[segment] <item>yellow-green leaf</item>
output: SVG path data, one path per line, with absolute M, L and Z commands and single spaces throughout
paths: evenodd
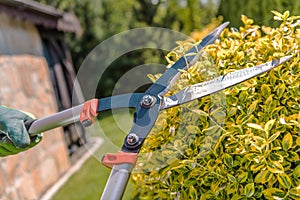
M 268 138 L 268 143 L 272 143 L 280 134 L 280 132 L 276 132 L 278 133 L 275 133 Z
M 218 123 L 223 123 L 226 117 L 226 113 L 220 109 L 215 109 L 217 110 L 212 111 L 210 115 L 211 115 L 214 120 Z
M 229 111 L 227 112 L 228 116 L 232 116 L 236 114 L 237 112 L 237 108 L 235 107 L 231 107 Z
M 267 98 L 265 101 L 265 105 L 266 105 L 270 104 L 273 100 L 273 96 L 275 95 L 272 94 L 268 97 Z
M 288 151 L 289 156 L 288 156 L 287 160 L 291 161 L 292 162 L 296 162 L 300 160 L 299 157 L 298 153 L 297 153 L 293 151 Z
M 248 173 L 243 171 L 238 175 L 237 180 L 239 183 L 245 183 L 243 182 L 247 181 L 248 175 Z
M 293 171 L 293 175 L 295 178 L 299 178 L 300 176 L 300 165 L 298 165 Z
M 200 130 L 198 126 L 193 125 L 190 125 L 186 126 L 186 128 L 188 131 L 189 132 L 195 134 L 200 132 Z
M 254 123 L 247 123 L 247 126 L 254 129 L 261 130 L 263 131 L 264 129 L 263 130 L 262 126 L 259 125 Z
M 284 20 L 285 20 L 289 17 L 290 13 L 289 11 L 285 11 L 283 15 L 284 16 Z
M 225 164 L 229 167 L 232 167 L 233 165 L 233 160 L 232 156 L 228 154 L 224 154 L 224 156 L 223 160 Z
M 283 190 L 276 188 L 267 188 L 267 189 L 263 191 L 263 193 L 265 196 L 265 197 L 273 199 L 279 198 L 283 198 L 285 196 L 285 192 Z
M 290 149 L 292 147 L 293 143 L 293 139 L 291 134 L 289 133 L 285 135 L 282 140 L 282 147 L 284 151 L 286 151 Z
M 258 103 L 258 100 L 255 101 L 254 100 L 248 108 L 247 113 L 250 114 L 255 111 L 256 108 Z
M 214 198 L 214 195 L 209 193 L 203 193 L 205 194 L 201 194 L 201 196 L 200 200 L 209 200 Z
M 258 162 L 260 163 L 256 163 L 250 166 L 251 171 L 256 172 L 264 168 L 265 166 L 264 162 Z
M 217 126 L 211 126 L 207 128 L 202 130 L 202 132 L 206 134 L 206 135 L 210 135 L 215 133 L 221 128 Z
M 155 76 L 152 74 L 148 74 L 147 77 L 153 82 L 155 82 L 157 80 Z
M 267 132 L 269 132 L 272 128 L 276 120 L 274 118 L 273 120 L 269 120 L 265 125 L 264 130 Z
M 257 153 L 249 153 L 245 155 L 245 158 L 250 161 L 254 161 L 258 155 Z
M 279 162 L 275 161 L 271 161 L 266 164 L 268 164 L 267 167 L 268 165 L 268 170 L 273 173 L 284 173 L 284 169 L 283 167 Z
M 244 195 L 248 197 L 251 197 L 254 193 L 255 192 L 254 183 L 249 183 L 245 186 L 244 191 Z
M 282 97 L 283 93 L 284 94 L 286 87 L 284 84 L 282 84 L 277 88 L 276 92 L 278 97 Z
M 264 83 L 261 87 L 261 91 L 262 95 L 266 98 L 269 97 L 270 93 L 271 95 L 271 90 L 269 86 L 265 84 Z
M 237 182 L 235 177 L 233 175 L 229 174 L 227 174 L 227 177 L 230 182 Z
M 296 142 L 297 145 L 300 146 L 300 137 L 297 137 Z
M 284 173 L 280 174 L 278 174 L 277 179 L 280 184 L 284 187 L 286 188 L 290 188 L 292 184 L 290 177 L 286 174 Z
M 296 200 L 300 199 L 300 189 L 296 188 L 291 188 L 293 189 L 289 190 L 289 197 L 290 197 Z
M 274 74 L 274 71 L 271 71 L 269 74 L 270 79 L 270 83 L 274 86 L 276 82 L 277 78 Z
M 196 199 L 197 197 L 197 191 L 194 187 L 193 185 L 189 187 L 189 195 L 190 199 Z
M 260 172 L 256 175 L 256 176 L 254 180 L 255 180 L 256 183 L 261 183 L 263 184 L 267 182 L 272 178 L 273 174 L 268 170 L 264 170 Z
M 208 117 L 208 113 L 204 112 L 203 110 L 195 109 L 191 111 L 201 116 L 203 116 Z

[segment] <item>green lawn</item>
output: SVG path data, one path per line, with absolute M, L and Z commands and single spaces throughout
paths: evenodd
M 99 132 L 106 140 L 99 150 L 97 151 L 96 156 L 97 157 L 93 156 L 86 161 L 80 170 L 73 175 L 69 180 L 57 193 L 53 198 L 53 200 L 99 200 L 104 188 L 111 169 L 102 166 L 99 160 L 103 154 L 109 152 L 114 153 L 118 151 L 122 145 L 125 134 L 129 129 L 133 120 L 128 116 L 128 110 L 119 110 L 114 112 L 112 116 L 111 112 L 101 113 L 100 119 L 100 123 L 102 130 L 99 130 Z M 123 199 L 130 199 L 130 195 L 133 188 L 133 186 L 129 183 L 126 191 L 124 195 Z

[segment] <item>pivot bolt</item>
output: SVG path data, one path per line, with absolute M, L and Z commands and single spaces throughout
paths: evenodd
M 87 119 L 83 120 L 81 123 L 84 127 L 88 127 L 92 125 L 93 123 L 91 120 Z
M 135 133 L 132 133 L 128 134 L 128 135 L 126 139 L 127 143 L 132 146 L 136 145 L 138 143 L 139 139 L 139 138 Z
M 153 106 L 155 104 L 156 100 L 157 99 L 153 96 L 149 95 L 145 95 L 145 97 L 144 95 L 141 102 L 141 106 L 145 108 L 149 108 Z

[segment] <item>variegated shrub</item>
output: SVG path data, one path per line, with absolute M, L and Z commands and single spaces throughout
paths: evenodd
M 256 26 L 253 21 L 245 16 L 241 18 L 244 26 L 237 29 L 225 29 L 220 38 L 216 43 L 207 47 L 198 62 L 192 67 L 183 72 L 171 94 L 187 86 L 207 80 L 219 75 L 243 68 L 250 67 L 288 55 L 294 55 L 290 61 L 269 72 L 213 95 L 208 96 L 184 105 L 172 108 L 162 112 L 150 136 L 145 142 L 132 179 L 136 187 L 133 195 L 135 199 L 233 199 L 300 199 L 300 62 L 300 16 L 290 16 L 288 11 L 283 14 L 274 11 L 274 20 L 281 21 L 281 26 L 273 28 Z M 190 41 L 179 42 L 178 47 L 168 54 L 167 59 L 171 64 L 194 44 Z M 160 75 L 151 75 L 150 78 L 155 79 Z

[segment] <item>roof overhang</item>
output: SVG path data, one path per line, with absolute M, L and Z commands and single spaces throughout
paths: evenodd
M 66 32 L 73 32 L 79 35 L 83 32 L 78 19 L 74 14 L 62 12 L 50 6 L 46 5 L 30 0 L 0 0 L 0 13 L 4 13 L 11 17 L 17 18 L 23 20 L 28 21 L 36 25 L 41 26 L 47 29 L 55 29 L 59 31 Z

